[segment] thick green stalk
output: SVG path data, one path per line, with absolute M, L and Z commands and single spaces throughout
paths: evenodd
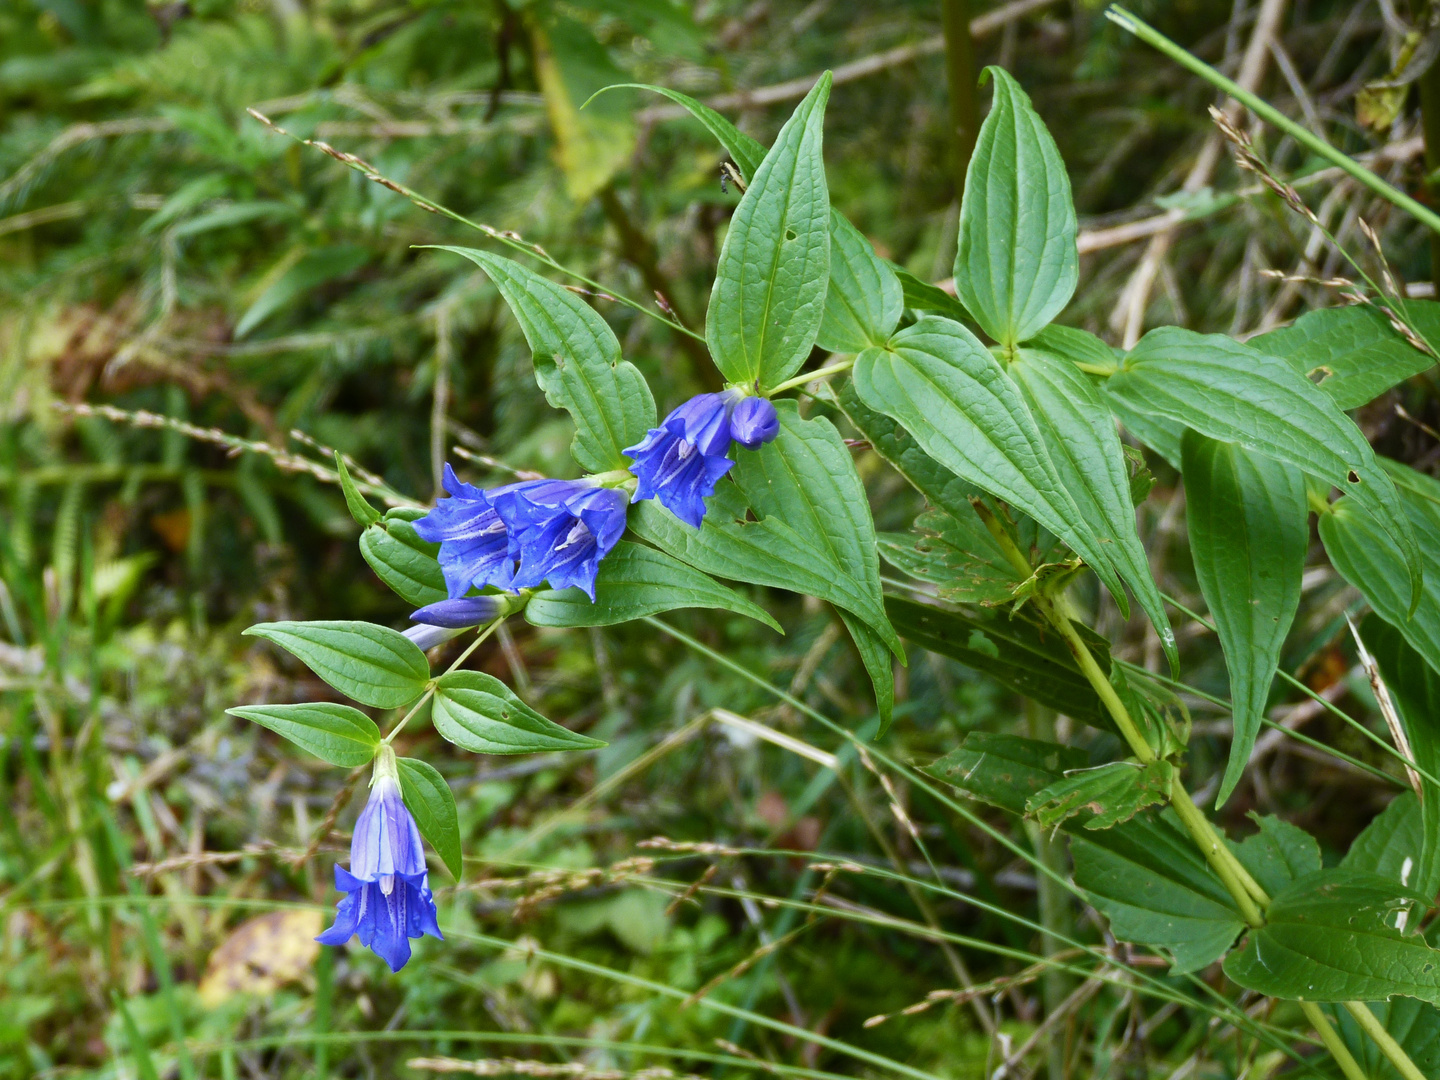
M 1347 1002 L 1343 1005 L 1359 1025 L 1375 1042 L 1386 1057 L 1405 1080 L 1428 1080 L 1409 1057 L 1405 1050 L 1394 1038 L 1366 1004 L 1358 1002 Z
M 1041 936 L 1040 953 L 1049 960 L 1062 950 L 1062 938 L 1068 934 L 1069 920 L 1065 895 L 1058 882 L 1065 869 L 1063 848 L 1053 833 L 1027 818 L 1025 826 L 1037 860 L 1049 872 L 1037 875 L 1037 895 L 1039 920 L 1046 932 Z M 1030 738 L 1053 743 L 1056 736 L 1054 711 L 1028 699 L 1025 704 Z M 1053 967 L 1046 972 L 1041 984 L 1046 1016 L 1054 1015 L 1069 994 L 1069 981 L 1062 972 Z M 1065 1080 L 1066 1066 L 1064 1040 L 1051 1038 L 1046 1042 L 1046 1064 L 1049 1080 Z
M 1114 4 L 1105 12 L 1110 20 L 1241 103 L 1262 119 L 1283 131 L 1301 145 L 1338 167 L 1371 191 L 1413 215 L 1431 229 L 1440 232 L 1440 216 L 1332 146 L 1324 139 L 1284 115 L 1254 94 L 1247 91 L 1120 6 Z
M 969 0 L 941 0 L 942 25 L 945 42 L 946 69 L 950 102 L 950 112 L 954 145 L 953 169 L 956 204 L 960 203 L 963 197 L 966 177 L 980 127 L 975 44 L 970 27 Z
M 1170 796 L 1171 805 L 1238 906 L 1245 921 L 1252 929 L 1264 926 L 1264 910 L 1271 900 L 1232 852 L 1194 801 L 1177 774 L 1173 780 Z M 1156 754 L 1138 730 L 1127 709 L 1075 628 L 1075 613 L 1064 593 L 1052 598 L 1034 597 L 1036 606 L 1061 635 L 1083 673 L 1105 705 L 1135 756 L 1145 763 L 1156 761 Z M 1302 1010 L 1340 1067 L 1347 1080 L 1366 1080 L 1365 1075 L 1324 1014 L 1312 1003 L 1301 1002 Z M 1034 570 L 1009 533 L 983 502 L 975 501 L 975 509 L 1006 556 L 1020 574 L 1028 577 Z M 1382 1042 L 1381 1047 L 1408 1080 L 1416 1080 L 1399 1063 Z M 1390 1042 L 1411 1069 L 1415 1068 L 1392 1038 Z M 1360 1009 L 1373 1019 L 1363 1004 Z
M 1440 63 L 1434 63 L 1418 82 L 1422 129 L 1425 147 L 1426 191 L 1432 203 L 1440 204 L 1440 179 L 1436 175 L 1440 170 Z M 1431 233 L 1431 278 L 1440 292 L 1440 233 Z

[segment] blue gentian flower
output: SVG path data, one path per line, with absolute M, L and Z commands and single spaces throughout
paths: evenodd
M 448 462 L 445 466 L 443 487 L 450 497 L 440 499 L 433 510 L 413 523 L 416 532 L 424 541 L 441 544 L 439 560 L 450 598 L 461 598 L 473 586 L 491 585 L 503 589 L 511 588 L 515 567 L 514 552 L 504 523 L 492 504 L 493 497 L 506 488 L 494 489 L 488 492 L 459 481 Z
M 428 934 L 441 939 L 419 831 L 402 799 L 393 750 L 387 744 L 377 756 L 369 801 L 358 819 L 353 836 L 350 869 L 335 866 L 336 887 L 347 895 L 339 902 L 335 924 L 315 939 L 325 945 L 344 945 L 354 934 L 397 972 L 411 957 L 410 939 Z
M 532 588 L 548 581 L 551 588 L 579 587 L 594 601 L 597 565 L 613 548 L 626 528 L 627 497 L 622 490 L 598 486 L 593 481 L 539 480 L 514 484 L 491 492 L 491 499 L 510 536 L 519 563 L 510 586 L 515 589 Z
M 772 440 L 778 433 L 778 419 L 773 405 L 766 399 L 746 396 L 733 388 L 724 392 L 699 394 L 672 411 L 658 428 L 650 429 L 642 442 L 622 451 L 634 460 L 629 470 L 640 480 L 633 500 L 656 498 L 681 520 L 698 529 L 701 525 L 706 511 L 704 499 L 713 494 L 717 483 L 735 463 L 728 455 L 732 440 L 751 451 Z
M 451 598 L 427 605 L 411 613 L 410 618 L 412 622 L 450 629 L 463 629 L 489 622 L 509 611 L 508 598 L 496 595 L 484 595 L 469 597 Z
M 775 407 L 767 398 L 745 397 L 736 403 L 731 418 L 731 434 L 734 441 L 748 450 L 757 450 L 760 446 L 773 440 L 779 433 L 779 421 Z

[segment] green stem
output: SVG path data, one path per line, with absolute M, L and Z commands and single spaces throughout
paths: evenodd
M 953 170 L 957 205 L 962 201 L 968 169 L 978 134 L 979 118 L 978 83 L 974 40 L 970 27 L 969 0 L 940 0 L 942 23 L 945 45 L 946 67 L 954 148 Z
M 1395 188 L 1303 126 L 1293 121 L 1254 94 L 1247 91 L 1120 6 L 1112 5 L 1105 13 L 1110 20 L 1247 107 L 1255 114 L 1284 132 L 1304 147 L 1330 162 L 1377 195 L 1406 210 L 1432 230 L 1440 233 L 1440 216 L 1405 193 Z
M 1039 921 L 1046 931 L 1041 937 L 1040 952 L 1048 961 L 1062 950 L 1061 939 L 1069 929 L 1068 911 L 1064 894 L 1056 882 L 1065 869 L 1063 848 L 1054 835 L 1034 821 L 1026 818 L 1025 826 L 1038 862 L 1048 873 L 1036 875 Z M 1027 727 L 1030 737 L 1040 741 L 1055 742 L 1055 712 L 1031 700 L 1026 700 Z M 1046 1016 L 1054 1015 L 1068 995 L 1069 987 L 1065 974 L 1051 965 L 1042 981 L 1041 987 Z M 1066 1068 L 1063 1040 L 1049 1039 L 1046 1046 L 1046 1067 L 1049 1080 L 1064 1080 Z
M 1271 899 L 1235 856 L 1203 812 L 1196 806 L 1177 773 L 1172 783 L 1169 802 L 1230 894 L 1251 929 L 1264 927 L 1264 911 Z M 1140 734 L 1128 712 L 1076 629 L 1069 600 L 1062 594 L 1051 599 L 1037 595 L 1034 603 L 1065 641 L 1080 668 L 1101 699 L 1136 756 L 1143 762 L 1155 761 L 1155 754 Z M 1347 1002 L 1345 1006 L 1405 1080 L 1424 1080 L 1422 1075 L 1403 1049 L 1363 1003 Z M 1323 1014 L 1301 1001 L 1303 1011 L 1349 1080 L 1364 1080 L 1364 1075 Z M 1011 562 L 1028 573 L 1030 564 L 1008 533 L 982 503 L 975 507 Z
M 1319 1006 L 1312 1002 L 1300 1002 L 1302 1012 L 1315 1028 L 1319 1037 L 1336 1061 L 1347 1080 L 1368 1080 L 1366 1075 Z
M 1440 202 L 1440 185 L 1435 178 L 1440 166 L 1440 64 L 1432 64 L 1418 82 L 1422 129 L 1425 144 L 1426 191 L 1431 202 Z M 1440 234 L 1431 234 L 1431 278 L 1440 290 Z
M 434 695 L 437 683 L 433 679 L 422 696 L 383 739 L 383 744 L 388 746 L 412 718 L 430 699 Z M 443 674 L 448 674 L 458 668 L 498 627 L 504 621 L 504 616 L 491 622 L 477 637 L 451 664 Z
M 846 371 L 853 367 L 855 360 L 854 356 L 844 360 L 811 372 L 803 373 L 772 388 L 767 392 L 767 396 L 773 396 L 782 392 L 805 384 L 815 380 Z
M 1377 1045 L 1381 1051 L 1405 1080 L 1427 1080 L 1424 1075 L 1409 1057 L 1406 1052 L 1369 1008 L 1366 1004 L 1359 1002 L 1345 1002 L 1344 1007 Z

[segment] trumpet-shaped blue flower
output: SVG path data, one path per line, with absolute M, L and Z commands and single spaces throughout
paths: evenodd
M 450 497 L 441 499 L 430 513 L 414 522 L 415 531 L 424 541 L 441 544 L 439 560 L 450 598 L 460 598 L 474 585 L 490 585 L 506 589 L 511 587 L 515 569 L 515 556 L 505 524 L 491 501 L 503 488 L 486 491 L 459 481 L 448 462 L 444 471 L 444 488 Z
M 510 485 L 490 493 L 493 504 L 508 531 L 518 563 L 511 588 L 531 588 L 548 581 L 551 588 L 579 587 L 594 601 L 598 563 L 613 549 L 626 526 L 627 498 L 622 490 L 601 487 L 589 481 L 539 480 Z
M 411 958 L 410 939 L 429 934 L 441 939 L 419 831 L 401 797 L 393 752 L 386 746 L 378 757 L 369 801 L 359 817 L 353 834 L 350 869 L 335 866 L 336 887 L 347 895 L 339 902 L 335 924 L 315 939 L 323 944 L 341 945 L 357 934 L 362 945 L 370 948 L 396 972 Z
M 766 399 L 745 396 L 733 389 L 722 392 L 697 395 L 672 411 L 658 428 L 650 429 L 642 442 L 622 451 L 634 460 L 629 470 L 640 480 L 633 500 L 657 498 L 666 508 L 692 527 L 699 528 L 705 515 L 704 499 L 713 494 L 717 483 L 735 463 L 728 455 L 732 441 L 751 451 L 772 440 L 778 433 L 778 419 L 773 405 Z

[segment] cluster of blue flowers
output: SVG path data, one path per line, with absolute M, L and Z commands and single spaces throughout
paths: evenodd
M 440 545 L 439 559 L 449 597 L 413 612 L 410 637 L 425 649 L 466 628 L 488 622 L 511 610 L 509 594 L 548 583 L 551 588 L 579 587 L 594 601 L 598 564 L 617 544 L 626 527 L 628 481 L 613 484 L 614 476 L 572 480 L 534 479 L 485 490 L 460 482 L 447 463 L 443 481 L 447 496 L 413 526 L 420 538 Z M 386 745 L 377 759 L 370 797 L 355 827 L 349 871 L 335 866 L 336 886 L 343 893 L 334 925 L 316 940 L 338 946 L 356 934 L 397 972 L 411 957 L 410 938 L 440 935 L 419 832 L 401 797 L 393 751 Z M 706 500 L 733 465 L 731 443 L 753 451 L 777 437 L 780 422 L 771 402 L 733 390 L 697 395 L 674 410 L 638 444 L 624 450 L 637 483 L 632 501 L 654 498 L 694 529 L 702 525 Z M 471 589 L 503 589 L 503 594 L 467 595 Z
M 614 476 L 573 480 L 530 480 L 483 490 L 460 481 L 447 464 L 443 483 L 448 496 L 414 525 L 421 539 L 440 544 L 440 562 L 450 598 L 414 612 L 412 620 L 446 629 L 475 625 L 494 615 L 493 597 L 467 597 L 469 590 L 490 587 L 511 592 L 548 583 L 551 588 L 579 587 L 594 601 L 597 567 L 624 533 L 628 499 L 620 486 L 612 486 Z M 623 451 L 633 462 L 630 471 L 638 482 L 632 501 L 655 498 L 693 528 L 701 527 L 706 499 L 735 462 L 729 455 L 732 443 L 753 450 L 774 439 L 780 429 L 775 408 L 769 401 L 733 390 L 698 395 L 674 410 L 638 444 Z

